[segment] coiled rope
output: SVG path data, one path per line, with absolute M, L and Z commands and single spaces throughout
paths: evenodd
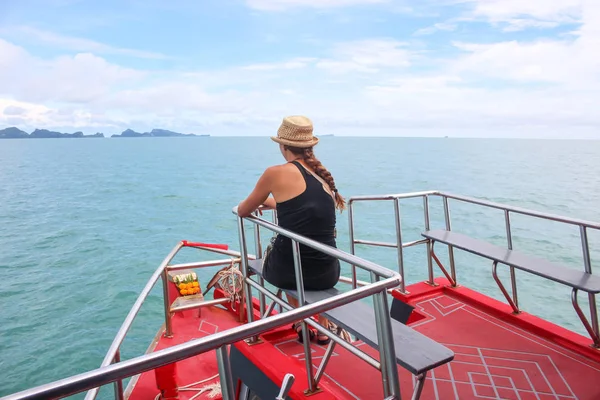
M 230 265 L 217 272 L 209 282 L 206 289 L 203 294 L 204 295 L 210 291 L 210 289 L 214 287 L 222 290 L 225 294 L 230 299 L 232 310 L 236 311 L 234 306 L 236 301 L 241 301 L 242 286 L 244 279 L 242 274 L 239 269 L 240 259 L 232 259 Z

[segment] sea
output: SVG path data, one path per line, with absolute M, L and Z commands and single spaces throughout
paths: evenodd
M 180 240 L 227 244 L 239 250 L 236 218 L 231 209 L 249 194 L 262 172 L 271 165 L 284 162 L 277 145 L 266 137 L 210 137 L 187 138 L 51 139 L 1 140 L 0 150 L 0 396 L 97 368 L 136 298 L 162 260 Z M 600 141 L 499 139 L 353 137 L 322 137 L 314 152 L 333 176 L 340 193 L 345 197 L 439 190 L 539 211 L 598 222 L 600 218 Z M 580 270 L 584 269 L 579 227 L 517 215 L 512 216 L 513 248 Z M 569 288 L 517 271 L 519 302 L 523 310 L 585 335 L 584 329 L 571 306 Z M 503 212 L 450 200 L 452 229 L 505 247 L 507 241 Z M 122 346 L 122 360 L 142 355 L 163 322 L 162 295 L 160 281 L 144 304 Z M 393 203 L 386 201 L 355 204 L 356 239 L 395 242 Z M 489 261 L 456 250 L 457 282 L 500 300 L 504 299 L 493 278 Z M 400 202 L 403 241 L 418 240 L 424 227 L 423 200 L 413 199 Z M 415 246 L 404 250 L 404 278 L 407 284 L 428 279 L 425 246 Z M 356 254 L 390 269 L 398 269 L 396 249 L 357 245 Z M 338 213 L 338 248 L 349 252 L 348 211 Z M 431 228 L 445 227 L 441 198 L 430 198 Z M 600 232 L 588 231 L 593 270 L 600 271 Z M 181 262 L 216 258 L 194 249 L 186 249 L 174 261 Z M 200 280 L 206 283 L 219 267 L 200 271 Z M 111 385 L 103 387 L 98 398 L 113 398 Z M 510 289 L 508 269 L 500 266 L 500 277 Z M 587 296 L 579 295 L 583 310 L 589 314 Z M 439 245 L 440 258 L 447 263 L 447 252 Z M 263 230 L 261 238 L 266 242 L 270 233 Z M 348 265 L 344 265 L 344 275 L 349 276 Z M 359 280 L 369 277 L 359 273 Z

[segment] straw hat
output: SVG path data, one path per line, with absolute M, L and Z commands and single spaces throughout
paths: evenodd
M 289 116 L 284 118 L 277 132 L 277 137 L 271 137 L 272 140 L 281 144 L 301 148 L 307 148 L 316 145 L 319 141 L 318 137 L 313 136 L 313 125 L 311 120 L 304 116 Z

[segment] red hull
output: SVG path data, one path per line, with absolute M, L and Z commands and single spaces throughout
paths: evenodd
M 421 399 L 474 399 L 481 398 L 529 400 L 570 399 L 591 400 L 600 398 L 600 351 L 589 347 L 589 339 L 528 314 L 513 315 L 509 307 L 493 299 L 463 287 L 453 289 L 447 286 L 447 281 L 438 278 L 439 287 L 434 287 L 421 283 L 409 286 L 410 295 L 406 297 L 398 293 L 393 295 L 415 307 L 408 324 L 415 329 L 450 348 L 456 355 L 453 361 L 432 371 L 426 381 Z M 286 373 L 294 373 L 296 380 L 290 394 L 290 398 L 305 398 L 304 391 L 307 387 L 302 345 L 296 341 L 296 336 L 289 325 L 261 336 L 262 343 L 251 346 L 243 342 L 234 345 L 276 384 L 280 385 Z M 312 395 L 310 399 L 382 399 L 381 374 L 364 362 L 338 346 L 330 360 L 319 386 L 323 391 Z M 203 309 L 199 318 L 197 309 L 176 314 L 173 318 L 174 338 L 160 338 L 155 349 L 160 349 L 201 337 L 237 326 L 236 314 L 217 307 Z M 211 352 L 177 363 L 176 377 L 180 387 L 205 379 L 214 377 L 198 387 L 218 382 L 215 352 Z M 153 399 L 159 393 L 154 372 L 143 373 L 129 397 L 134 400 Z M 400 368 L 402 398 L 410 398 L 414 383 L 413 376 Z M 313 343 L 312 347 L 315 370 L 326 348 Z M 179 399 L 190 399 L 197 391 L 180 390 Z M 356 343 L 367 353 L 378 359 L 377 352 L 362 343 Z M 208 391 L 195 399 L 208 399 Z

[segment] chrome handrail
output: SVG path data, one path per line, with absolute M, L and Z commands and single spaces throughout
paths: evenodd
M 293 241 L 306 246 L 310 247 L 323 253 L 349 263 L 353 263 L 370 272 L 374 273 L 378 276 L 385 278 L 398 277 L 402 280 L 402 276 L 395 272 L 370 261 L 366 260 L 333 247 L 324 244 L 315 240 L 305 237 L 255 216 L 253 215 L 242 218 L 255 224 L 287 237 Z M 232 211 L 237 216 L 237 207 L 234 207 Z
M 379 293 L 398 284 L 400 277 L 396 276 L 384 280 L 307 305 L 263 319 L 190 341 L 148 354 L 79 374 L 60 380 L 32 388 L 0 398 L 0 400 L 27 400 L 55 398 L 62 398 L 126 378 L 212 350 L 219 349 L 250 337 L 282 326 L 298 320 L 310 318 L 312 316 L 369 296 Z M 221 381 L 232 378 L 229 376 L 221 376 Z
M 450 199 L 504 211 L 507 240 L 507 248 L 512 250 L 513 246 L 510 214 L 513 213 L 578 226 L 580 231 L 584 269 L 587 274 L 592 274 L 591 262 L 587 230 L 591 229 L 600 230 L 600 223 L 546 213 L 456 194 L 433 190 L 420 192 L 393 194 L 358 196 L 350 197 L 348 201 L 349 217 L 350 252 L 355 255 L 355 244 L 361 244 L 397 248 L 398 254 L 398 270 L 404 277 L 403 248 L 418 244 L 425 243 L 427 247 L 428 272 L 429 276 L 428 283 L 434 285 L 431 240 L 423 240 L 403 243 L 401 237 L 401 223 L 399 201 L 403 199 L 423 197 L 424 205 L 424 229 L 429 230 L 429 196 L 441 197 L 443 201 L 446 230 L 451 231 L 451 221 L 449 203 Z M 394 201 L 396 228 L 396 243 L 379 242 L 355 239 L 354 232 L 354 214 L 353 203 L 364 201 L 381 201 L 390 200 Z M 595 295 L 588 292 L 591 322 L 591 328 L 597 338 L 600 334 L 600 330 Z M 518 310 L 518 294 L 514 267 L 510 266 L 510 273 L 512 296 L 512 303 Z M 457 283 L 453 247 L 448 245 L 450 270 L 449 280 L 455 284 Z M 357 280 L 355 269 L 352 265 L 352 285 L 356 288 Z M 405 292 L 405 283 L 404 280 L 401 284 L 400 290 Z M 442 271 L 448 276 L 447 271 Z
M 164 288 L 163 288 L 165 320 L 165 328 L 167 336 L 171 334 L 170 320 L 168 300 L 168 296 L 166 292 L 166 270 L 178 270 L 184 268 L 194 268 L 216 266 L 222 264 L 223 260 L 215 260 L 196 263 L 181 264 L 169 265 L 178 252 L 184 247 L 183 242 L 179 242 L 164 259 L 160 265 L 155 271 L 142 290 L 114 338 L 100 366 L 104 367 L 116 362 L 120 362 L 120 348 L 134 320 L 147 297 L 158 281 L 162 276 Z M 235 251 L 210 248 L 201 248 L 201 249 L 234 257 L 239 257 L 240 253 Z M 94 400 L 97 396 L 99 391 L 99 387 L 91 390 L 87 393 L 84 400 Z M 115 390 L 116 398 L 120 400 L 123 398 L 122 383 L 117 381 Z M 250 258 L 255 258 L 255 255 L 249 255 Z
M 101 364 L 102 367 L 112 364 L 116 356 L 120 351 L 120 347 L 143 303 L 154 286 L 161 276 L 166 265 L 173 259 L 176 254 L 183 246 L 180 241 L 172 250 L 163 261 L 150 278 L 138 297 L 122 324 L 119 330 L 115 336 Z M 91 400 L 96 398 L 99 388 L 95 388 L 86 394 L 85 400 Z
M 397 252 L 398 270 L 401 276 L 405 277 L 404 270 L 403 248 L 413 246 L 422 243 L 427 243 L 428 249 L 430 245 L 430 241 L 417 241 L 406 243 L 402 242 L 401 222 L 400 211 L 400 200 L 405 199 L 422 197 L 424 200 L 424 206 L 425 226 L 429 227 L 428 196 L 441 193 L 437 191 L 423 191 L 419 192 L 415 192 L 399 194 L 371 195 L 361 196 L 353 196 L 348 199 L 348 216 L 349 222 L 350 252 L 355 255 L 355 244 L 362 244 L 397 248 Z M 394 202 L 395 223 L 396 237 L 396 243 L 374 242 L 354 239 L 354 212 L 353 205 L 355 202 L 374 201 L 382 201 L 385 200 L 390 200 Z M 352 284 L 353 288 L 356 287 L 357 278 L 355 265 L 351 264 Z M 430 273 L 430 280 L 433 280 L 432 266 L 431 257 L 428 256 L 428 265 Z M 400 291 L 405 292 L 405 281 L 403 280 L 399 286 Z M 451 265 L 453 267 L 453 257 Z
M 246 235 L 244 227 L 244 220 L 248 220 L 255 225 L 255 238 L 260 240 L 259 228 L 262 227 L 270 230 L 291 240 L 296 284 L 297 302 L 301 305 L 305 303 L 305 298 L 300 251 L 300 244 L 310 247 L 322 253 L 357 266 L 369 272 L 373 283 L 377 282 L 381 277 L 389 279 L 394 276 L 399 285 L 403 282 L 402 276 L 390 270 L 339 249 L 305 237 L 262 219 L 255 215 L 240 217 L 237 212 L 237 206 L 231 210 L 238 218 L 238 231 L 240 244 L 241 262 L 241 271 L 244 278 L 244 290 L 248 322 L 252 322 L 254 313 L 253 308 L 252 291 L 253 287 L 258 290 L 261 297 L 269 293 L 262 285 L 257 284 L 250 279 L 248 261 L 245 255 L 247 251 Z M 383 389 L 385 397 L 392 395 L 400 397 L 400 391 L 393 337 L 387 299 L 387 291 L 383 291 L 375 296 L 374 300 L 375 322 L 379 344 L 380 368 L 382 375 Z M 317 330 L 332 339 L 334 344 L 339 342 L 333 333 L 324 329 L 319 325 L 308 319 L 302 321 L 302 333 L 308 385 L 307 393 L 316 393 L 317 385 L 333 346 L 329 347 L 316 375 L 312 374 L 312 359 L 308 333 L 308 325 L 318 326 Z M 273 296 L 273 301 L 286 308 L 289 304 L 277 301 Z M 258 341 L 257 337 L 252 337 L 248 340 L 252 343 Z M 365 360 L 359 353 L 351 352 Z M 263 310 L 261 305 L 261 316 Z
M 120 348 L 135 318 L 148 295 L 158 281 L 162 276 L 164 285 L 166 288 L 166 271 L 171 270 L 177 270 L 185 268 L 199 268 L 219 265 L 220 260 L 213 260 L 204 262 L 169 265 L 178 252 L 184 247 L 183 242 L 179 242 L 171 251 L 156 270 L 148 281 L 133 305 L 112 342 L 99 369 L 106 368 L 114 363 L 123 364 L 120 360 Z M 334 249 L 336 254 L 345 260 L 367 265 L 367 269 L 371 269 L 388 278 L 385 282 L 391 279 L 397 284 L 403 280 L 400 276 L 382 267 L 352 255 Z M 275 231 L 285 235 L 289 234 L 303 244 L 310 246 L 323 247 L 320 243 L 301 237 L 271 224 Z M 170 334 L 170 322 L 168 306 L 168 294 L 164 287 L 165 316 L 165 334 Z M 227 250 L 207 248 L 202 249 L 239 258 L 242 256 L 242 252 Z M 85 400 L 94 400 L 99 392 L 99 387 L 111 381 L 107 381 L 91 388 L 86 395 Z M 123 396 L 121 379 L 115 379 L 116 388 L 115 397 L 119 399 Z M 244 252 L 247 259 L 256 259 L 257 256 Z M 390 290 L 395 286 L 391 285 L 386 288 Z M 330 250 L 321 248 L 327 254 Z M 136 373 L 124 377 L 136 375 Z

